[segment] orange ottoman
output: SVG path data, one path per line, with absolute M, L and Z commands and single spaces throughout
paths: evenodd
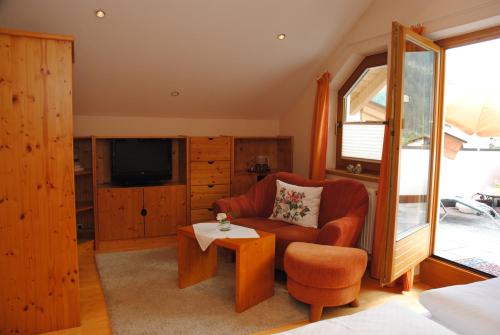
M 284 257 L 284 268 L 287 275 L 287 287 L 290 295 L 298 300 L 310 305 L 310 321 L 318 321 L 321 317 L 323 306 L 338 306 L 350 303 L 353 307 L 358 305 L 357 298 L 360 290 L 361 282 L 367 263 L 367 255 L 365 251 L 360 249 L 299 242 L 293 242 L 287 247 Z

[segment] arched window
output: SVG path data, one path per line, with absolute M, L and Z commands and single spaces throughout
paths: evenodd
M 355 70 L 338 92 L 338 108 L 336 134 L 336 168 L 344 171 L 349 164 L 362 164 L 363 172 L 377 175 L 379 174 L 383 143 L 384 125 L 386 118 L 387 67 L 387 52 L 366 57 Z

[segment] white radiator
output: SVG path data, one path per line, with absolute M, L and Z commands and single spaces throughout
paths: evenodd
M 367 216 L 366 216 L 364 228 L 363 228 L 360 239 L 358 243 L 358 247 L 367 251 L 368 254 L 372 255 L 372 250 L 374 233 L 375 221 L 375 217 L 377 198 L 377 189 L 373 188 L 368 188 L 369 203 Z

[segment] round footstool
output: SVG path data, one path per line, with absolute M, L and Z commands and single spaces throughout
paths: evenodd
M 310 305 L 310 321 L 316 321 L 320 319 L 324 306 L 338 306 L 350 303 L 353 307 L 358 305 L 357 299 L 360 289 L 361 281 L 367 265 L 367 255 L 365 251 L 360 249 L 299 242 L 293 242 L 287 247 L 284 257 L 284 269 L 287 274 L 287 287 L 290 295 L 298 300 Z

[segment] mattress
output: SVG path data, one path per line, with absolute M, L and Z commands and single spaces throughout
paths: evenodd
M 420 301 L 430 312 L 433 320 L 458 333 L 466 335 L 478 334 L 485 335 L 500 334 L 500 278 L 496 278 L 465 285 L 459 285 L 429 290 L 420 294 Z
M 357 313 L 352 315 L 325 320 L 314 323 L 292 330 L 280 333 L 280 335 L 362 335 L 386 335 L 390 334 L 407 335 L 448 335 L 457 334 L 452 331 L 422 315 L 410 310 L 400 303 L 393 302 Z

